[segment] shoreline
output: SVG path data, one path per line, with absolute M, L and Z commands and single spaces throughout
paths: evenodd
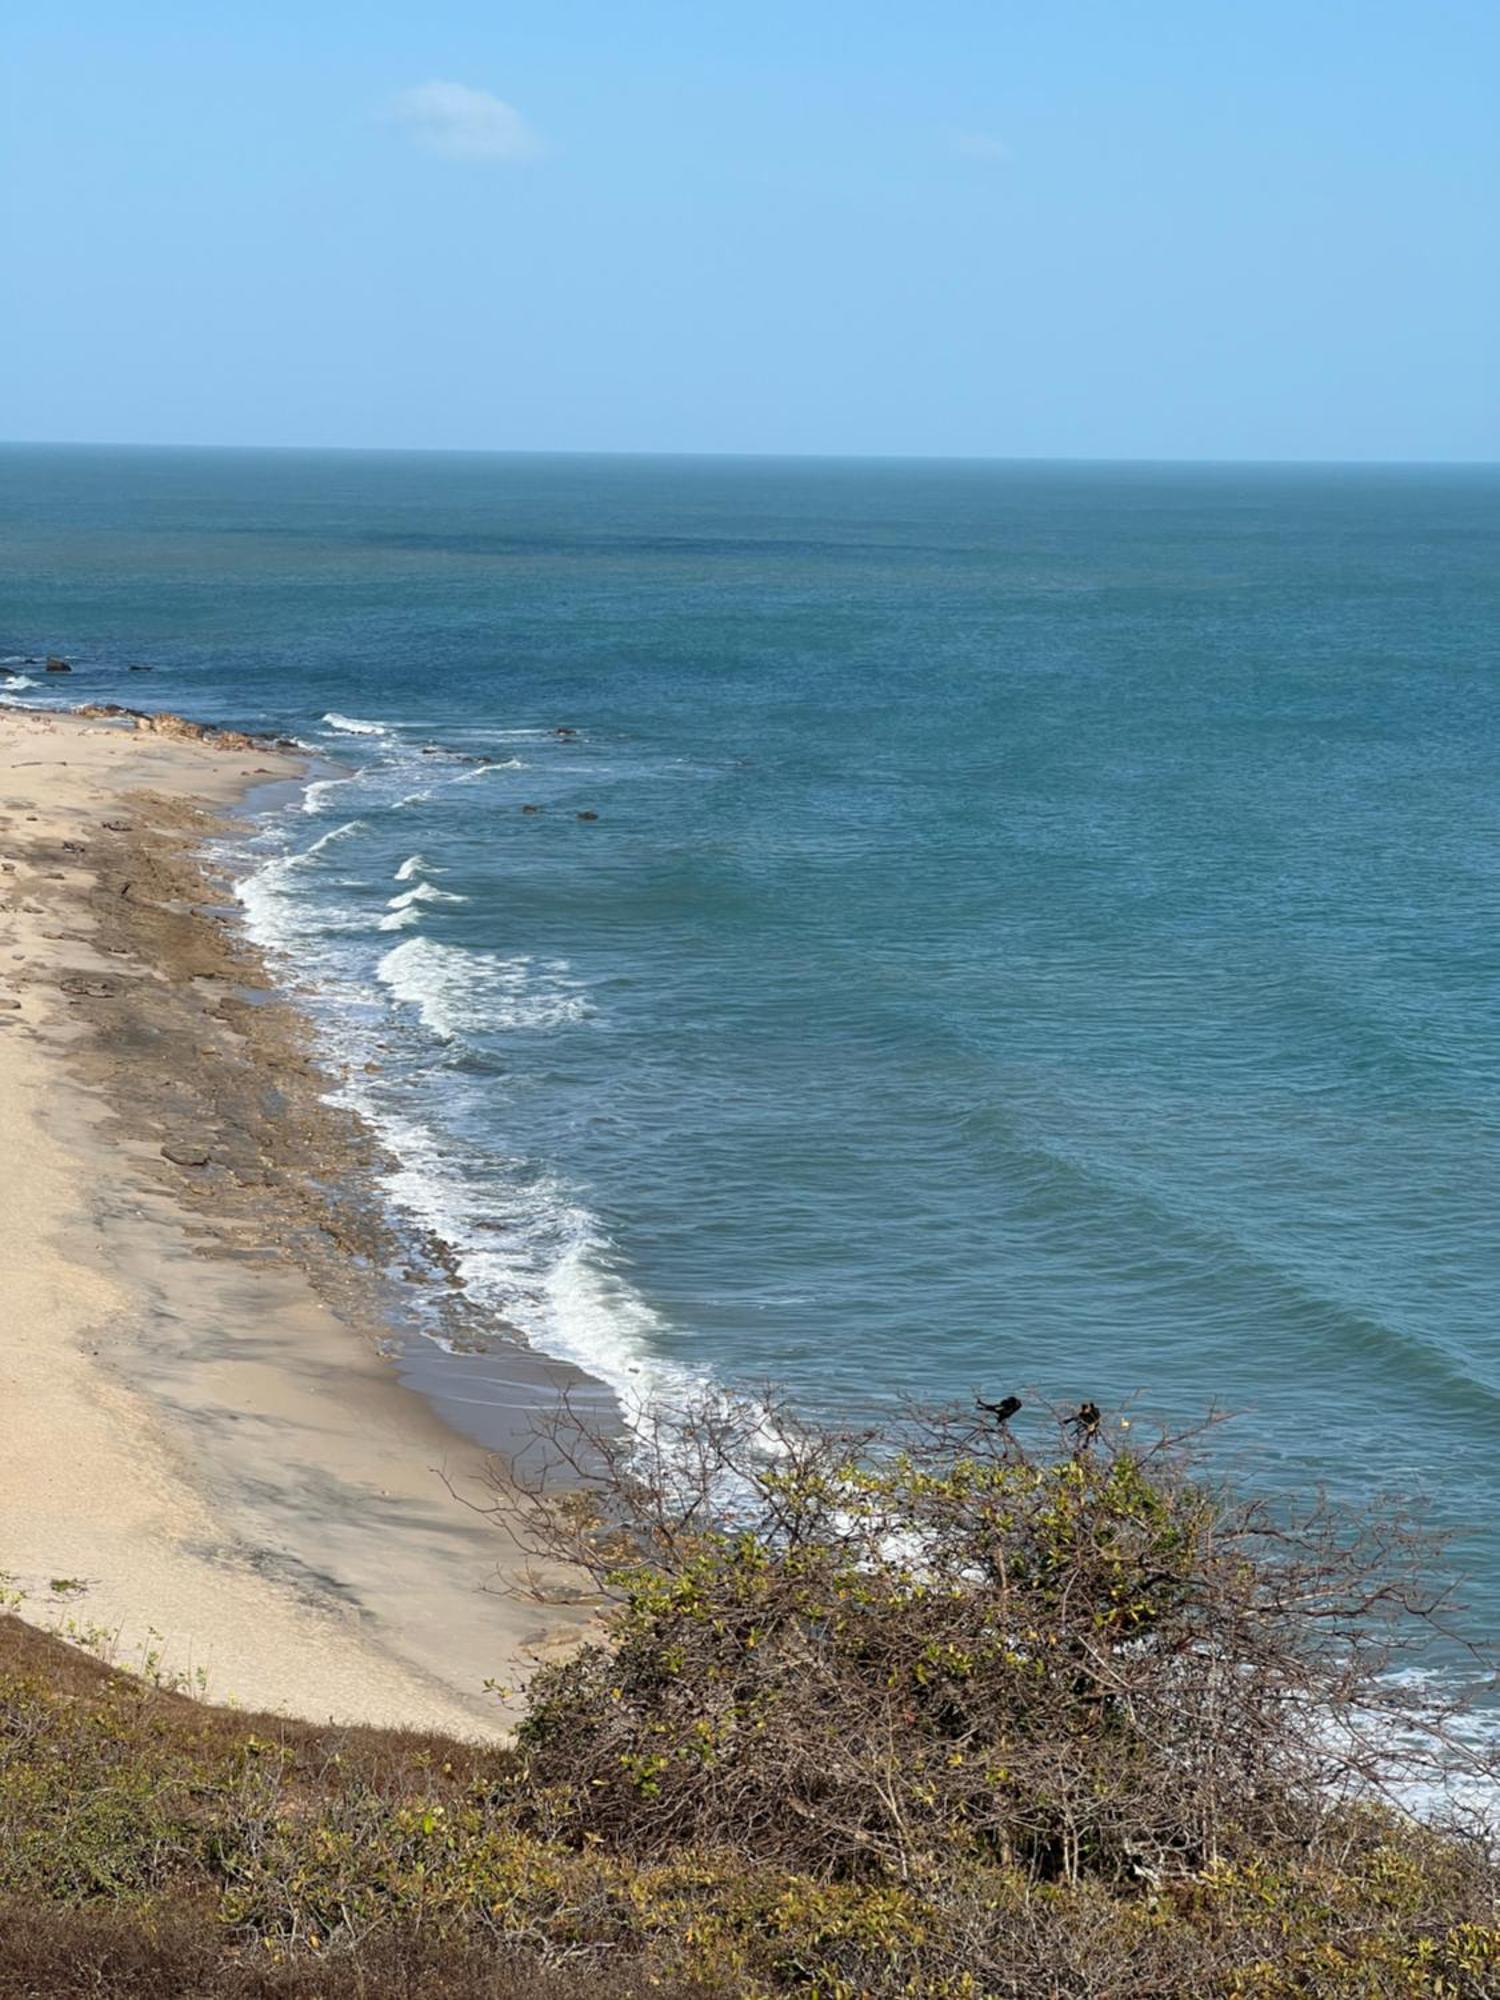
M 526 1602 L 522 1557 L 466 1500 L 488 1492 L 489 1452 L 515 1437 L 526 1407 L 498 1384 L 523 1374 L 540 1400 L 577 1373 L 532 1355 L 446 1354 L 402 1315 L 402 1294 L 458 1309 L 438 1243 L 412 1248 L 380 1201 L 378 1144 L 356 1115 L 327 1101 L 335 1080 L 319 1065 L 310 1023 L 247 940 L 202 851 L 257 787 L 305 781 L 305 758 L 255 742 L 9 707 L 0 721 L 0 1113 L 13 1179 L 0 1219 L 0 1276 L 9 1304 L 0 1341 L 0 1395 L 9 1423 L 0 1479 L 0 1566 L 27 1595 L 22 1614 L 224 1700 L 305 1717 L 502 1736 L 507 1715 L 484 1682 L 512 1683 L 582 1633 L 588 1609 Z

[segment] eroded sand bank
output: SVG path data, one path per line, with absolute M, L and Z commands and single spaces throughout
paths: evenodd
M 484 1681 L 513 1682 L 576 1632 L 584 1613 L 543 1609 L 518 1591 L 523 1564 L 502 1532 L 463 1503 L 485 1495 L 483 1456 L 402 1385 L 378 1346 L 372 1299 L 389 1257 L 377 1206 L 357 1199 L 369 1138 L 327 1105 L 300 1018 L 271 993 L 226 910 L 203 909 L 194 853 L 211 821 L 252 787 L 299 775 L 286 756 L 141 735 L 120 724 L 10 711 L 0 715 L 0 1566 L 27 1592 L 26 1615 L 106 1630 L 123 1665 L 156 1655 L 164 1671 L 201 1677 L 211 1697 L 313 1717 L 496 1734 L 505 1720 Z M 88 1588 L 62 1606 L 50 1585 L 83 1578 Z

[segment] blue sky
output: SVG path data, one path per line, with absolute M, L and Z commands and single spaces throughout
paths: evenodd
M 302 5 L 10 0 L 0 40 L 4 308 L 0 436 L 21 439 L 474 448 L 1213 458 L 1500 459 L 1499 9 L 1492 0 L 1256 0 L 797 0 L 486 0 L 302 0 Z

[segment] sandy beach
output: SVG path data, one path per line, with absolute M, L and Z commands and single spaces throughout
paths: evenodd
M 76 1629 L 118 1662 L 188 1679 L 213 1698 L 308 1717 L 499 1735 L 506 1713 L 484 1682 L 512 1683 L 575 1633 L 585 1613 L 545 1609 L 519 1590 L 523 1564 L 503 1533 L 464 1501 L 486 1495 L 486 1455 L 405 1385 L 381 1346 L 383 1290 L 393 1281 L 442 1289 L 441 1268 L 390 1270 L 403 1251 L 360 1184 L 376 1165 L 369 1136 L 329 1104 L 305 1024 L 240 938 L 232 905 L 200 868 L 202 843 L 251 788 L 297 781 L 302 765 L 288 753 L 138 732 L 127 722 L 9 711 L 0 716 L 0 1124 L 5 1140 L 5 1198 L 0 1207 L 0 1409 L 0 1569 L 24 1595 L 23 1616 Z

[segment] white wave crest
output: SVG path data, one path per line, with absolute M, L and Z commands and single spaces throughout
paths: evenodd
M 462 774 L 451 782 L 458 784 L 471 783 L 497 772 L 530 768 L 523 759 L 511 758 L 480 765 Z
M 425 903 L 464 904 L 468 899 L 464 896 L 443 891 L 424 880 L 405 893 L 392 897 L 387 904 L 387 914 L 379 921 L 378 928 L 386 932 L 413 927 L 420 919 L 420 905 Z
M 337 732 L 346 734 L 382 736 L 390 733 L 390 725 L 377 721 L 371 721 L 345 716 L 337 712 L 326 712 L 321 719 L 325 725 Z
M 354 819 L 331 828 L 305 848 L 287 857 L 289 864 L 295 866 L 304 864 L 324 851 L 330 846 L 354 834 L 365 830 L 366 821 Z
M 531 957 L 504 958 L 497 954 L 470 951 L 422 937 L 394 946 L 380 961 L 376 975 L 399 1003 L 415 1008 L 425 1027 L 442 1041 L 453 1041 L 467 1034 L 553 1029 L 585 1019 L 593 1010 L 559 961 L 536 967 Z
M 36 681 L 31 677 L 23 673 L 21 674 L 9 674 L 5 681 L 5 687 L 9 690 L 16 691 L 37 686 Z
M 253 942 L 274 950 L 288 951 L 293 941 L 318 932 L 362 927 L 362 920 L 350 914 L 341 918 L 320 910 L 316 905 L 298 898 L 293 891 L 297 876 L 331 846 L 365 829 L 366 821 L 355 819 L 330 828 L 305 848 L 280 852 L 236 880 L 234 894 L 241 906 Z
M 309 927 L 311 912 L 289 893 L 289 880 L 301 859 L 300 855 L 284 854 L 265 862 L 235 883 L 234 894 L 243 912 L 248 932 L 255 943 L 273 951 L 287 951 L 295 939 Z
M 551 1175 L 531 1176 L 524 1161 L 496 1159 L 490 1164 L 497 1177 L 478 1185 L 453 1165 L 455 1149 L 428 1126 L 391 1113 L 376 1093 L 370 1095 L 355 1084 L 349 1098 L 375 1124 L 397 1164 L 382 1177 L 386 1191 L 398 1207 L 446 1242 L 454 1251 L 459 1275 L 469 1295 L 517 1330 L 538 1350 L 570 1361 L 610 1386 L 631 1422 L 656 1401 L 683 1406 L 708 1385 L 707 1373 L 664 1358 L 652 1350 L 665 1328 L 659 1316 L 618 1271 L 614 1249 L 601 1225 L 561 1180 Z
M 461 894 L 445 891 L 426 881 L 421 881 L 404 893 L 390 898 L 387 907 L 396 911 L 420 902 L 462 904 L 469 900 Z
M 327 795 L 335 789 L 354 782 L 356 774 L 351 776 L 316 780 L 306 785 L 301 802 L 301 809 L 304 814 L 316 816 L 322 812 Z
M 386 1193 L 403 1213 L 437 1232 L 454 1250 L 460 1276 L 474 1299 L 542 1352 L 568 1359 L 612 1388 L 630 1420 L 656 1398 L 681 1404 L 708 1384 L 707 1374 L 662 1352 L 673 1332 L 635 1289 L 616 1246 L 577 1188 L 531 1161 L 464 1144 L 443 1126 L 444 1098 L 433 1096 L 429 1116 L 412 1117 L 413 1093 L 389 1088 L 390 1059 L 368 1076 L 357 1055 L 381 1047 L 390 1023 L 371 1014 L 368 976 L 369 901 L 339 894 L 338 844 L 369 828 L 370 818 L 337 822 L 305 846 L 291 834 L 311 831 L 295 813 L 275 828 L 276 849 L 238 882 L 249 933 L 318 985 L 318 1022 L 334 1060 L 350 1064 L 337 1095 L 371 1120 L 393 1161 L 382 1177 Z M 377 973 L 386 998 L 444 1044 L 468 1035 L 553 1032 L 587 1019 L 593 1010 L 582 985 L 562 957 L 511 957 L 444 944 L 409 928 L 428 909 L 459 899 L 442 887 L 438 859 L 413 850 L 397 865 L 381 927 L 408 932 L 382 943 Z M 372 816 L 396 802 L 370 796 L 368 771 L 353 798 Z M 376 765 L 378 794 L 401 775 L 400 767 Z M 331 814 L 333 792 L 324 789 L 311 808 Z

